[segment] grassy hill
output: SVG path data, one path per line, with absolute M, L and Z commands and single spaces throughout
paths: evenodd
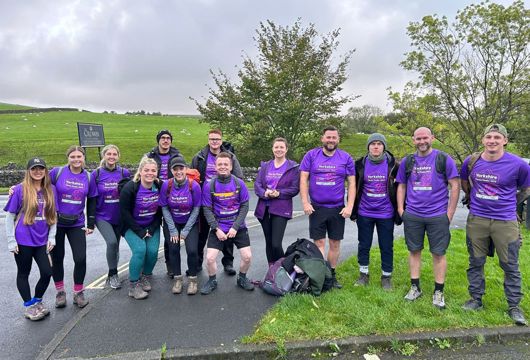
M 32 108 L 32 107 L 21 105 L 13 104 L 9 104 L 0 102 L 0 110 L 19 110 L 28 109 Z

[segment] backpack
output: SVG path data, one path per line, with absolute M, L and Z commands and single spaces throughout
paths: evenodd
M 233 154 L 235 154 L 235 149 L 233 145 L 230 142 L 224 141 L 223 140 L 222 145 L 221 145 L 224 151 L 228 151 L 232 153 Z
M 191 194 L 192 188 L 192 184 L 193 180 L 195 183 L 200 184 L 200 174 L 198 170 L 196 169 L 188 169 L 186 170 L 186 174 L 188 181 L 188 187 Z M 174 182 L 174 177 L 173 177 L 168 180 L 168 185 L 166 195 L 167 198 L 171 192 Z
M 53 181 L 51 181 L 53 185 L 56 185 L 58 180 L 64 169 L 64 168 L 69 165 L 64 165 L 66 166 L 61 167 L 57 172 L 54 178 L 50 179 Z M 90 184 L 90 173 L 85 169 L 82 170 L 86 173 L 88 184 Z
M 275 296 L 282 296 L 288 293 L 291 289 L 293 285 L 293 279 L 282 265 L 284 258 L 282 257 L 272 264 L 269 268 L 265 276 L 264 280 L 260 283 L 260 287 L 268 294 Z
M 210 186 L 210 191 L 212 203 L 213 206 L 213 202 L 215 191 L 215 183 L 217 179 L 217 176 L 213 176 L 215 177 L 212 177 L 209 184 Z M 236 190 L 235 189 L 236 194 L 240 195 L 241 185 L 238 178 L 233 175 L 231 175 L 231 179 L 235 182 Z
M 435 161 L 435 166 L 436 170 L 439 174 L 443 175 L 446 181 L 447 181 L 446 169 L 446 165 L 448 154 L 442 151 L 438 151 Z M 408 154 L 405 159 L 405 169 L 406 179 L 408 179 L 412 172 L 415 162 L 414 154 Z
M 467 164 L 467 168 L 466 166 L 468 178 L 464 180 L 467 180 L 470 186 L 470 188 L 473 187 L 473 183 L 470 179 L 471 172 L 474 166 L 481 156 L 483 152 L 476 152 L 471 155 L 470 159 Z M 464 192 L 464 196 L 462 199 L 462 204 L 466 206 L 469 210 L 470 206 L 470 195 L 471 191 L 468 192 Z

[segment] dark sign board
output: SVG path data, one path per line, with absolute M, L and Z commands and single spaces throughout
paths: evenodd
M 105 146 L 105 141 L 103 129 L 103 125 L 101 124 L 77 123 L 78 129 L 79 143 L 81 147 L 101 147 Z

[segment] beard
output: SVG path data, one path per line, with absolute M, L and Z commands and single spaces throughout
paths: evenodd
M 328 152 L 331 152 L 337 149 L 338 145 L 337 143 L 331 144 L 333 143 L 326 143 L 325 142 L 324 147 Z

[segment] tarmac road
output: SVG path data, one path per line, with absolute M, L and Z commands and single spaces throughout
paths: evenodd
M 5 250 L 0 251 L 0 261 L 4 266 L 4 275 L 0 279 L 0 291 L 5 295 L 0 298 L 0 337 L 1 359 L 60 358 L 101 356 L 117 353 L 160 349 L 164 343 L 169 348 L 196 348 L 227 345 L 238 341 L 241 337 L 250 333 L 261 316 L 275 303 L 276 299 L 260 291 L 246 292 L 236 287 L 235 278 L 226 276 L 222 271 L 219 258 L 218 289 L 209 296 L 174 295 L 170 293 L 171 282 L 165 274 L 165 266 L 160 258 L 155 268 L 152 294 L 145 301 L 136 301 L 127 297 L 126 286 L 118 291 L 101 288 L 101 277 L 106 273 L 105 244 L 98 231 L 87 239 L 87 284 L 91 284 L 87 294 L 92 303 L 81 311 L 71 305 L 71 292 L 68 293 L 68 306 L 64 309 L 52 310 L 49 319 L 36 323 L 23 319 L 21 301 L 15 285 L 16 269 L 12 255 Z M 255 279 L 262 279 L 267 268 L 262 231 L 257 221 L 249 217 L 248 222 L 253 253 L 253 260 L 249 275 Z M 308 237 L 308 218 L 302 215 L 290 221 L 287 227 L 284 242 L 284 248 L 299 237 Z M 347 221 L 346 237 L 342 245 L 341 261 L 355 254 L 357 231 L 354 223 Z M 65 282 L 67 290 L 72 288 L 72 255 L 67 248 L 65 259 Z M 451 227 L 463 227 L 468 210 L 459 206 Z M 127 244 L 123 240 L 120 247 L 122 265 L 128 261 L 130 254 Z M 44 297 L 47 304 L 54 305 L 53 282 Z M 0 231 L 0 244 L 6 244 L 5 231 Z M 295 204 L 296 215 L 300 215 L 301 206 L 298 198 Z M 31 277 L 30 284 L 35 284 L 37 277 L 36 268 Z M 250 209 L 255 207 L 256 198 L 252 195 Z M 396 236 L 402 235 L 402 226 L 396 228 Z M 4 219 L 0 212 L 0 228 L 4 227 Z M 4 207 L 5 197 L 0 196 L 0 207 Z M 204 282 L 207 276 L 203 270 L 200 281 Z M 127 279 L 126 267 L 120 278 Z M 235 266 L 240 263 L 236 254 Z M 185 260 L 184 249 L 182 255 Z

